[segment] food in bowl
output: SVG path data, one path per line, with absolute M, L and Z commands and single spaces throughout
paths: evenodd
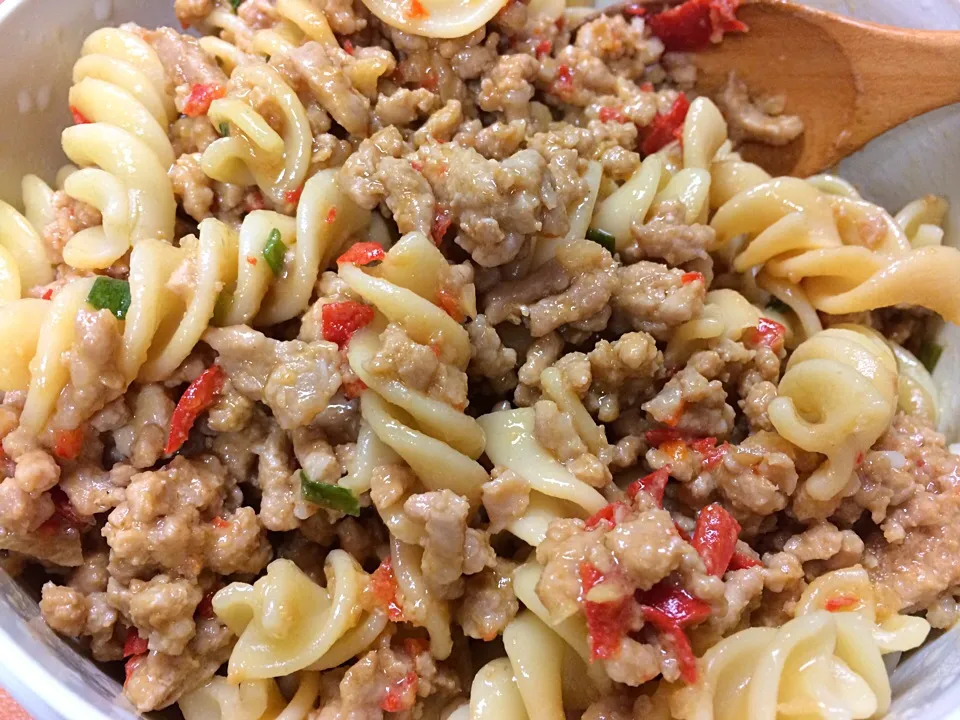
M 802 713 L 862 718 L 884 713 L 891 699 L 883 656 L 911 649 L 955 620 L 956 460 L 937 431 L 935 320 L 960 318 L 959 252 L 942 245 L 945 200 L 925 196 L 892 217 L 837 177 L 773 178 L 735 152 L 742 138 L 790 143 L 803 129 L 776 98 L 755 98 L 735 76 L 717 101 L 696 95 L 687 51 L 747 28 L 735 18 L 736 1 L 692 0 L 672 8 L 629 6 L 617 15 L 547 3 L 312 3 L 305 0 L 176 0 L 177 16 L 201 38 L 169 28 L 102 28 L 86 39 L 68 100 L 75 122 L 62 136 L 67 165 L 52 186 L 32 175 L 24 180 L 23 211 L 0 205 L 3 471 L 0 487 L 0 542 L 9 571 L 36 564 L 48 574 L 39 605 L 48 624 L 105 663 L 125 663 L 125 696 L 144 712 L 178 704 L 185 718 L 530 718 L 599 717 L 766 718 Z

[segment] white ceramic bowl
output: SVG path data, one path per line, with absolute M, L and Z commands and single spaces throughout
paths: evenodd
M 50 178 L 63 162 L 58 141 L 60 130 L 70 122 L 66 99 L 72 66 L 85 35 L 100 26 L 130 21 L 153 26 L 173 23 L 172 0 L 0 0 L 0 92 L 7 99 L 0 104 L 0 198 L 17 202 L 21 175 L 35 171 Z M 55 634 L 40 619 L 36 602 L 0 571 L 0 682 L 36 720 L 132 720 L 140 716 L 121 696 L 121 686 Z M 960 228 L 960 106 L 933 112 L 883 136 L 841 166 L 840 173 L 855 183 L 865 196 L 894 210 L 925 193 L 945 194 L 953 202 L 947 232 L 953 244 L 960 244 L 960 237 L 949 230 Z M 893 675 L 894 701 L 888 720 L 960 720 L 960 627 L 936 639 L 902 663 Z M 811 5 L 865 19 L 908 27 L 960 30 L 960 0 L 810 0 Z M 960 432 L 960 327 L 944 328 L 945 351 L 935 377 L 942 392 L 943 429 L 955 440 Z

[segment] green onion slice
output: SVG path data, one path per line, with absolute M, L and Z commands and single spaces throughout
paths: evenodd
M 234 13 L 236 14 L 239 7 L 242 3 L 245 0 L 230 0 L 230 4 Z
M 270 233 L 266 244 L 263 251 L 263 256 L 274 274 L 278 276 L 282 273 L 287 246 L 282 242 L 280 230 L 274 228 Z
M 785 314 L 791 311 L 791 307 L 779 299 L 772 296 L 766 307 L 771 310 Z
M 586 233 L 586 238 L 601 245 L 612 254 L 615 252 L 616 246 L 616 242 L 613 235 L 601 229 L 595 228 L 589 228 Z
M 937 365 L 944 348 L 939 344 L 932 342 L 925 342 L 921 347 L 917 356 L 920 361 L 928 371 L 932 373 Z
M 228 122 L 221 122 L 218 127 L 220 136 L 225 137 L 229 136 L 230 132 L 230 127 Z
M 130 287 L 127 281 L 112 278 L 100 275 L 95 281 L 87 297 L 87 301 L 90 305 L 99 310 L 108 310 L 119 319 L 124 319 L 131 303 Z
M 355 517 L 360 515 L 360 508 L 358 500 L 351 491 L 346 488 L 337 485 L 311 480 L 306 476 L 305 471 L 300 471 L 302 497 L 309 502 L 336 510 Z

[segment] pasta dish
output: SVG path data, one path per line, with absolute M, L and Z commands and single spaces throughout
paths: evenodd
M 943 244 L 946 200 L 927 195 L 891 215 L 838 176 L 772 177 L 740 152 L 746 142 L 789 145 L 805 131 L 780 97 L 759 97 L 735 74 L 717 97 L 698 96 L 692 53 L 748 28 L 737 17 L 738 0 L 627 4 L 606 12 L 557 0 L 174 0 L 181 28 L 105 27 L 88 36 L 73 69 L 58 177 L 24 177 L 21 206 L 0 203 L 0 559 L 5 570 L 35 584 L 43 620 L 122 680 L 124 698 L 142 713 L 177 705 L 185 720 L 624 720 L 863 719 L 883 716 L 892 701 L 888 672 L 900 655 L 960 618 L 960 462 L 938 432 L 937 332 L 943 321 L 960 323 L 960 251 Z

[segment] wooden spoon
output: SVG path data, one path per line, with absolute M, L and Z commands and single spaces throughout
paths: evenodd
M 884 132 L 916 116 L 960 100 L 960 33 L 907 30 L 858 21 L 782 0 L 754 0 L 741 7 L 737 16 L 750 27 L 747 33 L 726 35 L 722 42 L 690 55 L 698 70 L 697 89 L 706 96 L 719 97 L 732 70 L 747 84 L 752 96 L 786 94 L 785 113 L 800 116 L 806 129 L 797 140 L 779 147 L 746 142 L 742 147 L 744 156 L 775 174 L 788 174 L 803 177 L 825 170 Z

